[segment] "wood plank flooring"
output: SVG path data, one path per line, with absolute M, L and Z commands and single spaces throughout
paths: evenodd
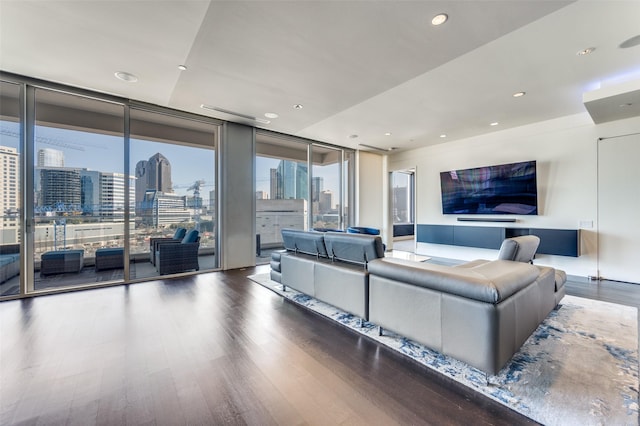
M 370 425 L 458 425 L 509 425 L 534 424 L 530 420 L 367 339 L 291 303 L 246 278 L 250 273 L 265 271 L 265 266 L 187 277 L 4 302 L 0 303 L 0 424 L 43 425 L 59 424 L 82 425 L 245 425 L 335 425 L 339 424 Z

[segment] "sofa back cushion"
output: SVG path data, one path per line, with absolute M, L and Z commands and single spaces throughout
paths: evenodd
M 283 238 L 284 247 L 290 251 L 323 257 L 327 257 L 327 252 L 324 240 L 324 233 L 312 231 L 305 231 L 290 229 L 282 229 L 281 233 Z
M 533 234 L 505 239 L 502 243 L 498 257 L 498 260 L 510 260 L 520 262 L 528 263 L 532 262 L 540 242 L 540 238 L 534 235 Z
M 372 260 L 384 257 L 384 251 L 381 238 L 377 236 L 361 234 L 354 234 L 344 233 L 328 232 L 323 235 L 328 255 L 331 259 L 354 263 L 365 264 Z

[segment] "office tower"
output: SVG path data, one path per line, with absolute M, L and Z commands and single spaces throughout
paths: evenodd
M 160 153 L 157 153 L 147 160 L 142 160 L 137 163 L 135 173 L 136 178 L 135 191 L 136 214 L 141 214 L 140 205 L 145 198 L 145 194 L 149 190 L 159 191 L 165 193 L 173 193 L 171 178 L 171 166 L 169 160 Z
M 320 195 L 323 191 L 323 178 L 321 177 L 313 177 L 312 180 L 312 202 L 316 202 L 320 201 Z
M 270 171 L 270 199 L 283 199 L 282 194 L 277 190 L 282 189 L 279 185 L 278 182 L 279 182 L 278 175 L 278 169 L 276 168 L 271 168 Z
M 319 213 L 329 213 L 332 209 L 333 199 L 333 195 L 332 191 L 328 190 L 326 191 L 322 191 L 319 197 L 318 204 L 319 202 Z
M 125 198 L 125 175 L 120 173 L 104 172 L 85 170 L 81 170 L 81 184 L 82 188 L 81 195 L 82 209 L 84 214 L 96 215 L 118 221 L 124 220 Z M 130 203 L 133 204 L 135 195 L 133 185 L 133 179 L 130 179 Z
M 64 152 L 59 150 L 48 148 L 38 149 L 37 158 L 37 167 L 64 167 Z
M 282 160 L 279 164 L 277 169 L 271 169 L 276 170 L 275 177 L 275 192 L 272 191 L 272 199 L 308 199 L 308 168 L 306 163 L 300 163 L 286 160 Z M 274 183 L 274 177 L 272 172 L 272 179 L 271 184 L 273 189 Z
M 18 242 L 18 228 L 19 224 L 18 215 L 18 211 L 20 202 L 19 181 L 19 155 L 17 149 L 12 147 L 0 146 L 0 168 L 2 172 L 0 174 L 0 217 L 2 217 L 0 224 L 1 233 L 0 238 L 3 243 L 13 243 Z
M 82 200 L 81 193 L 81 180 L 80 169 L 68 168 L 44 168 L 40 170 L 40 185 L 41 189 L 40 194 L 41 201 L 40 206 L 54 211 L 75 212 L 80 212 Z

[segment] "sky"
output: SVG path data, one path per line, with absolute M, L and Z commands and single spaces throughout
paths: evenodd
M 123 173 L 124 143 L 122 137 L 40 126 L 36 126 L 36 150 L 46 148 L 63 151 L 65 167 L 76 167 L 105 172 Z M 172 172 L 172 182 L 175 192 L 181 195 L 188 194 L 187 189 L 198 180 L 204 180 L 205 184 L 201 188 L 201 196 L 207 198 L 206 194 L 214 188 L 215 170 L 215 152 L 212 150 L 131 139 L 130 172 L 133 176 L 137 162 L 147 159 L 159 152 L 170 161 Z M 270 168 L 276 168 L 281 160 L 265 157 L 256 157 L 256 190 L 270 193 Z M 323 177 L 323 189 L 333 191 L 336 197 L 339 191 L 337 167 L 335 165 L 324 168 L 314 167 L 313 175 Z M 19 138 L 2 134 L 0 138 L 0 145 L 18 148 Z M 18 124 L 1 121 L 2 130 L 18 133 Z

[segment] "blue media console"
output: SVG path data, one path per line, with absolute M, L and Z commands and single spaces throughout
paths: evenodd
M 537 235 L 541 240 L 537 253 L 576 257 L 580 256 L 580 230 L 562 229 L 520 228 L 514 227 L 478 226 L 441 225 L 418 224 L 416 242 L 494 249 L 499 249 L 502 242 L 505 238 L 526 235 Z

